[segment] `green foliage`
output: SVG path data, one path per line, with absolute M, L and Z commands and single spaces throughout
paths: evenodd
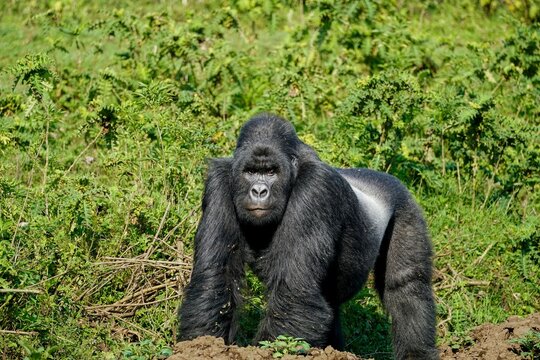
M 307 354 L 310 348 L 310 346 L 307 342 L 300 338 L 296 338 L 284 335 L 280 335 L 273 341 L 260 341 L 261 348 L 271 350 L 273 358 L 281 358 L 285 355 L 296 355 Z
M 50 59 L 45 54 L 37 54 L 33 55 L 28 55 L 21 59 L 17 63 L 10 71 L 14 78 L 14 89 L 19 82 L 28 86 L 28 95 L 41 99 L 46 93 L 52 89 L 51 81 L 54 77 L 53 72 L 48 68 L 52 65 Z
M 413 134 L 418 129 L 413 122 L 423 103 L 423 97 L 414 78 L 401 75 L 393 71 L 389 71 L 360 81 L 356 87 L 351 90 L 351 95 L 347 98 L 342 106 L 338 124 L 340 132 L 348 135 L 347 148 L 360 149 L 357 162 L 379 170 L 390 169 L 396 163 L 402 147 L 404 138 L 409 134 Z
M 135 344 L 131 344 L 125 348 L 122 352 L 122 359 L 137 360 L 143 360 L 151 358 L 154 359 L 164 359 L 173 354 L 173 352 L 171 348 L 167 346 L 160 346 L 155 344 L 150 340 L 144 340 L 140 342 Z
M 240 124 L 257 111 L 274 111 L 293 121 L 302 140 L 313 146 L 324 160 L 336 166 L 367 166 L 392 173 L 406 182 L 423 205 L 434 239 L 440 342 L 459 344 L 466 342 L 468 330 L 485 321 L 503 321 L 509 314 L 526 315 L 540 308 L 540 142 L 540 31 L 537 11 L 533 2 L 499 1 L 345 1 L 283 2 L 274 0 L 221 2 L 139 2 L 117 1 L 113 6 L 101 0 L 85 3 L 62 1 L 7 3 L 0 18 L 0 200 L 0 330 L 20 332 L 0 335 L 0 351 L 9 358 L 104 358 L 158 356 L 175 338 L 175 313 L 188 273 L 208 157 L 231 156 Z M 389 358 L 389 323 L 372 291 L 364 290 L 342 310 L 347 349 L 368 357 Z M 264 290 L 252 274 L 247 275 L 246 303 L 241 321 L 241 343 L 248 344 L 264 311 Z
M 533 330 L 519 338 L 510 341 L 520 346 L 519 350 L 518 355 L 524 359 L 528 359 L 535 360 L 540 358 L 540 331 L 535 331 Z
M 264 286 L 253 273 L 253 272 L 248 269 L 246 276 L 247 283 L 243 295 L 245 299 L 239 318 L 239 329 L 237 335 L 237 343 L 241 346 L 247 346 L 252 344 L 252 340 L 255 336 L 260 322 L 263 319 L 266 307 L 266 303 L 265 294 L 266 290 Z
M 388 317 L 385 313 L 371 281 L 369 286 L 363 289 L 351 300 L 342 306 L 341 313 L 341 320 L 346 347 L 350 351 L 354 353 L 359 354 L 364 358 L 392 359 L 392 347 L 390 326 Z

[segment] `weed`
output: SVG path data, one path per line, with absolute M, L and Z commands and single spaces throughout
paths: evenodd
M 540 331 L 531 331 L 519 338 L 511 340 L 511 343 L 517 344 L 520 349 L 515 352 L 519 355 L 524 359 L 536 360 L 540 359 Z
M 272 351 L 272 356 L 275 358 L 280 358 L 286 355 L 294 355 L 307 354 L 310 348 L 310 345 L 302 339 L 283 335 L 279 335 L 274 341 L 260 341 L 259 343 L 263 349 L 268 349 Z

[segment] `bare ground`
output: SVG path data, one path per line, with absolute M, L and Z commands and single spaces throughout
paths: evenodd
M 471 336 L 474 342 L 471 346 L 454 351 L 448 346 L 441 348 L 441 360 L 484 359 L 492 360 L 515 359 L 528 359 L 520 355 L 521 350 L 519 345 L 508 340 L 521 338 L 530 331 L 540 331 L 540 313 L 536 313 L 524 318 L 514 316 L 510 317 L 506 322 L 496 325 L 492 324 L 484 324 L 477 327 L 471 332 Z M 538 360 L 538 353 L 533 359 Z
M 487 359 L 487 360 L 522 359 L 520 345 L 508 340 L 520 338 L 531 331 L 540 331 L 540 312 L 524 318 L 512 316 L 506 322 L 499 324 L 484 324 L 474 329 L 471 334 L 474 343 L 470 346 L 458 349 L 453 349 L 448 346 L 442 346 L 440 350 L 441 360 Z M 255 347 L 239 347 L 235 345 L 225 345 L 222 339 L 206 336 L 192 340 L 178 343 L 175 347 L 175 354 L 167 359 L 172 360 L 213 359 L 220 360 L 249 360 L 272 359 L 271 351 Z M 293 356 L 285 355 L 282 359 L 289 360 L 293 359 L 320 360 L 361 360 L 355 355 L 350 353 L 337 351 L 331 347 L 323 349 L 313 349 L 306 355 Z
M 179 342 L 175 347 L 176 353 L 167 359 L 170 360 L 214 359 L 219 360 L 227 360 L 231 359 L 246 360 L 253 360 L 272 359 L 272 351 L 251 346 L 245 347 L 239 347 L 235 345 L 224 345 L 223 339 L 208 336 L 204 336 L 190 341 Z M 351 353 L 340 352 L 330 347 L 323 349 L 311 349 L 307 355 L 286 355 L 281 359 L 303 359 L 310 360 L 314 359 L 321 360 L 355 360 L 360 359 Z

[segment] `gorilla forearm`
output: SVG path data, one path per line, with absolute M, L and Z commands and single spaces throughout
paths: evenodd
M 192 283 L 186 288 L 180 315 L 180 340 L 191 339 L 201 335 L 212 335 L 228 339 L 230 327 L 233 317 L 233 311 L 234 299 L 225 278 L 222 274 L 215 274 L 211 275 L 207 272 L 192 276 Z
M 235 317 L 237 308 L 241 303 L 241 297 L 240 292 L 244 278 L 243 263 L 239 253 L 235 249 L 227 255 L 227 261 L 223 267 L 205 267 L 196 265 L 192 274 L 190 285 L 185 290 L 182 306 L 179 313 L 180 321 L 180 334 L 179 339 L 184 340 L 194 338 L 201 335 L 211 335 L 224 338 L 229 343 L 233 341 L 236 330 Z
M 234 218 L 234 209 L 230 203 L 227 180 L 224 176 L 229 168 L 227 161 L 214 162 L 207 180 L 203 204 L 203 215 L 195 239 L 195 261 L 190 283 L 186 288 L 179 314 L 180 322 L 180 330 L 179 339 L 189 339 L 202 335 L 212 335 L 222 337 L 229 342 L 233 340 L 236 330 L 236 326 L 234 322 L 236 309 L 241 302 L 240 291 L 244 276 L 244 264 L 239 246 L 239 230 L 238 225 Z
M 322 296 L 318 290 L 311 291 L 308 293 L 302 293 L 288 289 L 281 288 L 274 291 L 274 295 L 270 295 L 267 312 L 265 317 L 262 321 L 256 339 L 258 341 L 263 340 L 274 339 L 279 335 L 286 335 L 299 338 L 303 338 L 313 346 L 321 347 L 327 344 L 331 326 L 334 320 L 334 311 Z

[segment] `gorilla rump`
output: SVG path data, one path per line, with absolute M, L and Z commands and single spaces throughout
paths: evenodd
M 432 359 L 438 357 L 435 345 L 435 309 L 431 283 L 431 244 L 421 210 L 404 186 L 391 175 L 366 169 L 337 169 L 323 163 L 312 149 L 298 138 L 292 125 L 275 115 L 262 114 L 252 118 L 241 130 L 233 158 L 213 159 L 209 170 L 202 205 L 203 213 L 195 239 L 194 268 L 179 312 L 180 324 L 180 339 L 190 339 L 202 335 L 215 335 L 233 343 L 237 327 L 236 314 L 241 301 L 241 293 L 246 263 L 265 285 L 267 290 L 267 309 L 255 340 L 273 339 L 281 334 L 303 338 L 314 346 L 332 345 L 342 349 L 339 315 L 339 306 L 356 294 L 366 281 L 370 270 L 374 268 L 375 286 L 385 307 L 392 319 L 393 342 L 396 358 Z

